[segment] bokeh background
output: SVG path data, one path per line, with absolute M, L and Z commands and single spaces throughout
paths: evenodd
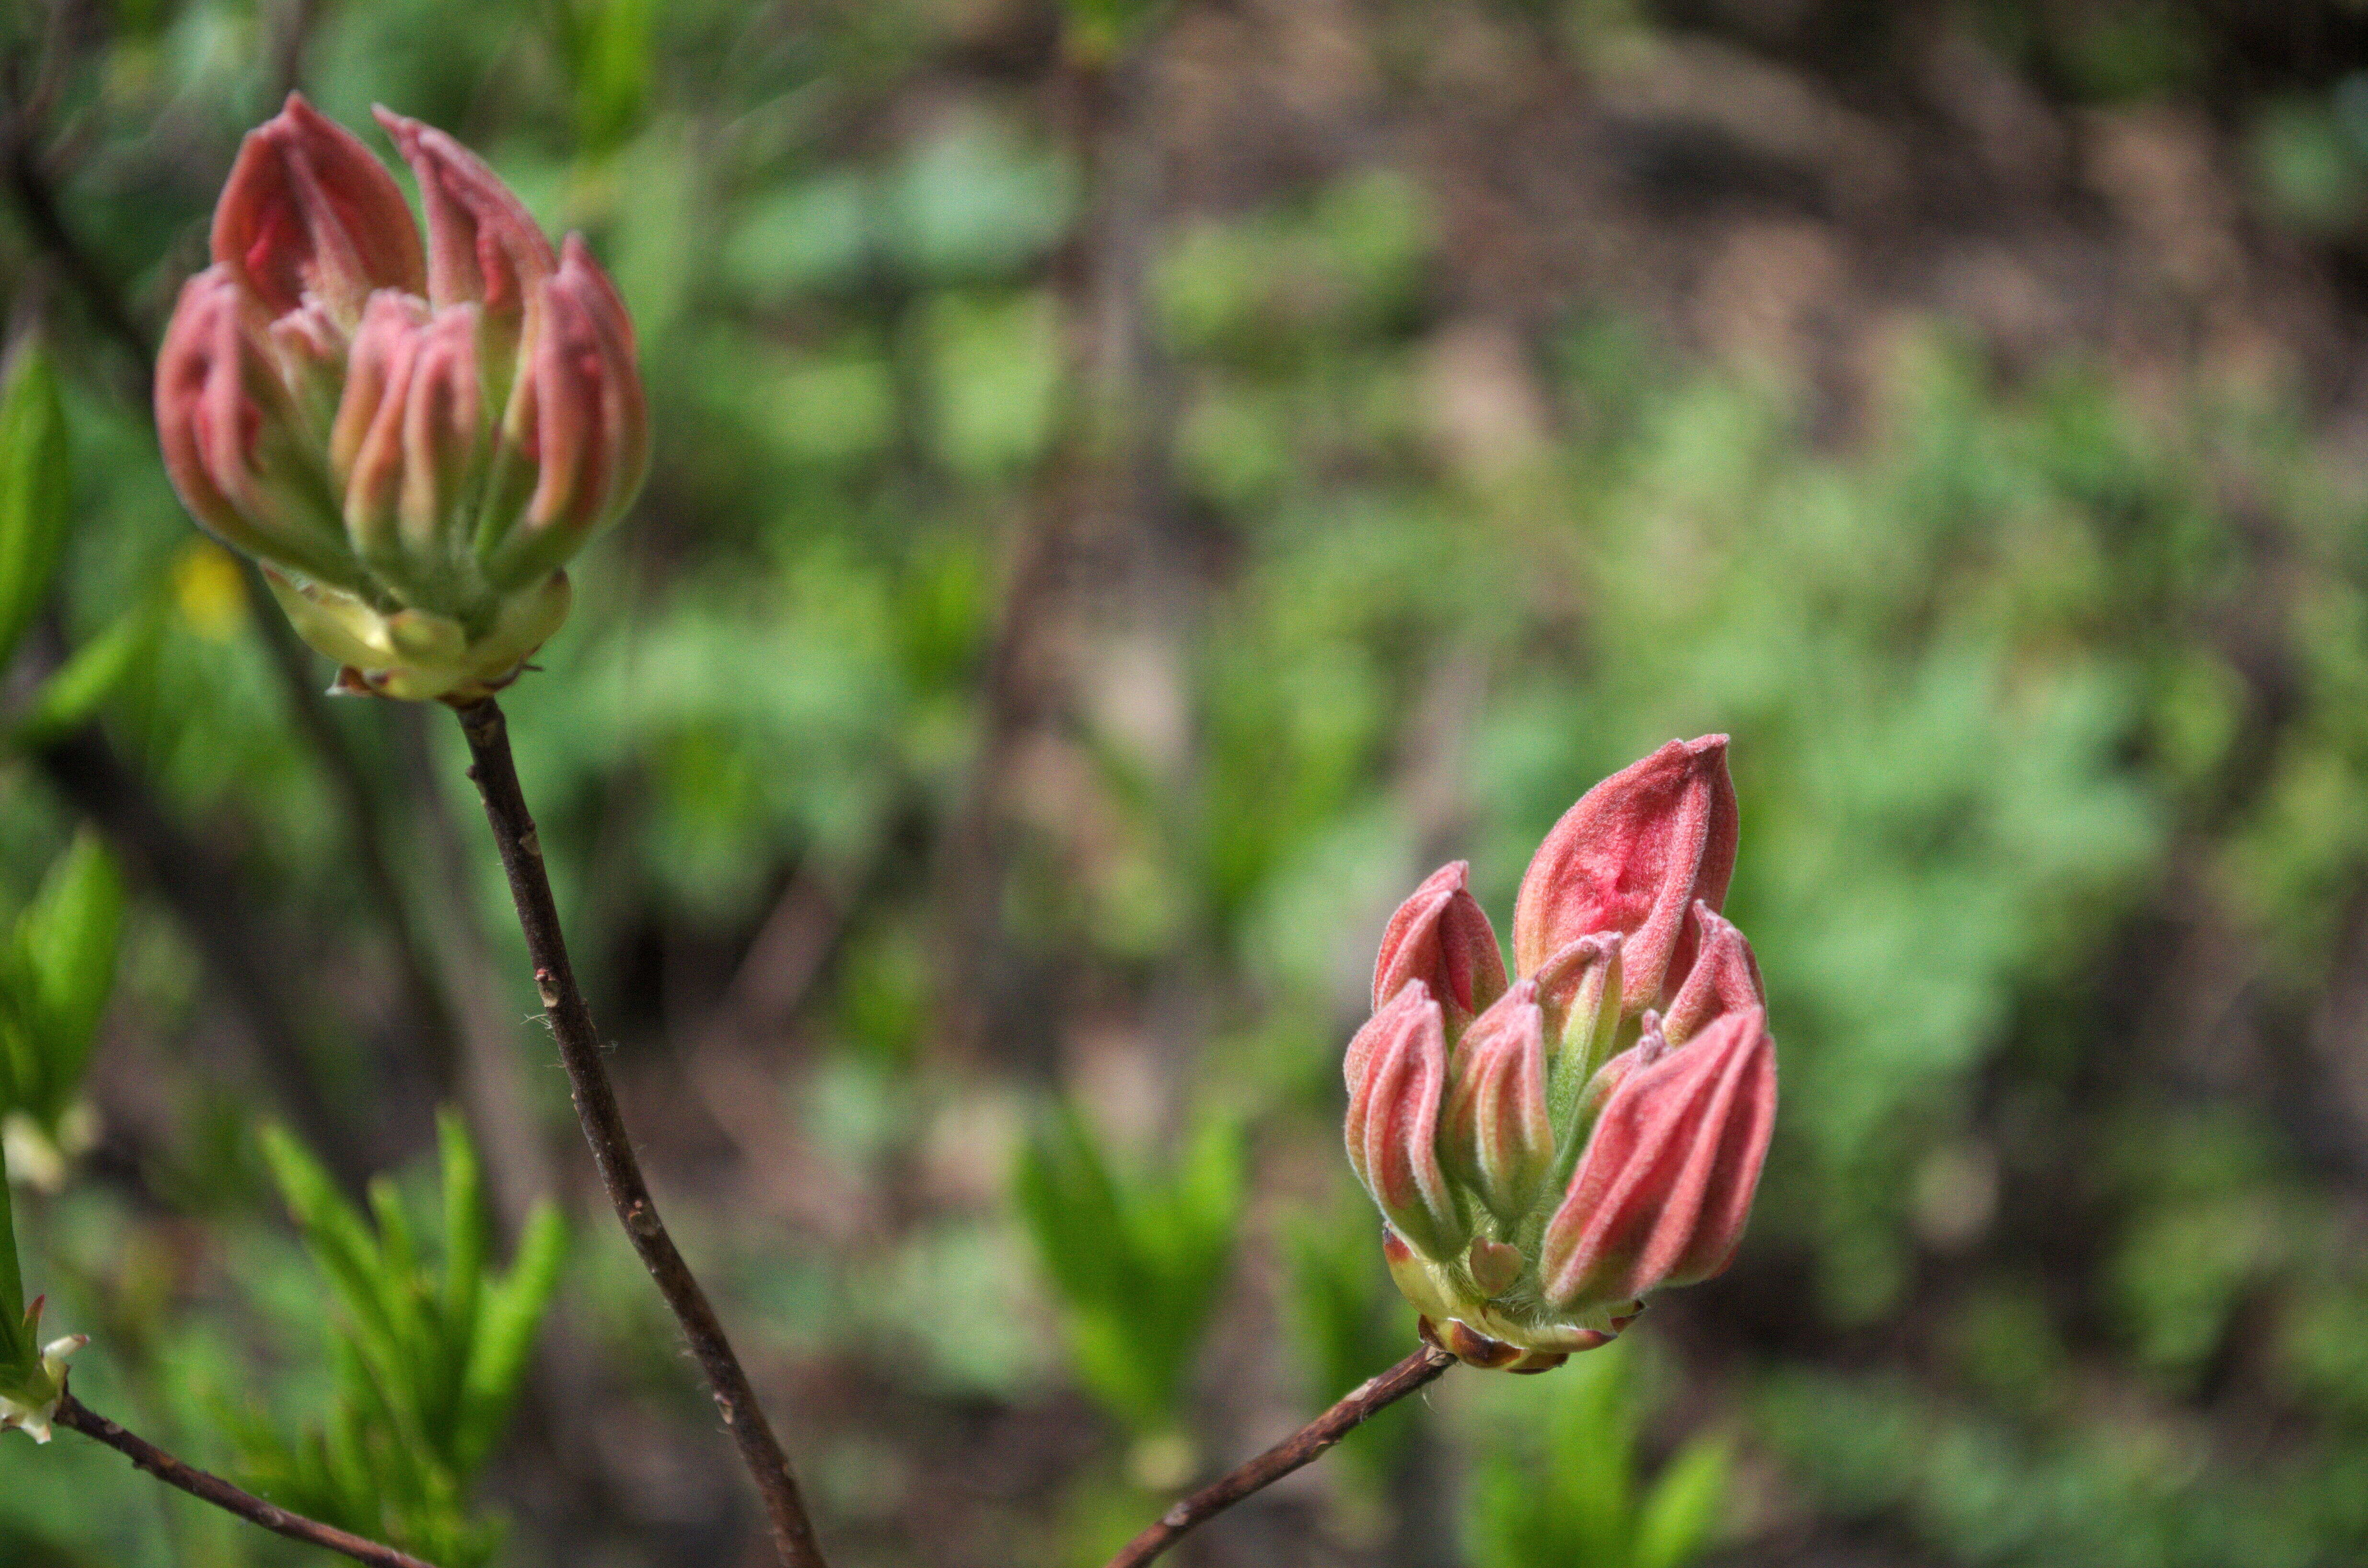
M 12 336 L 39 335 L 62 378 L 75 486 L 63 572 L 7 677 L 11 713 L 71 652 L 141 629 L 96 721 L 0 759 L 0 915 L 14 919 L 79 833 L 107 843 L 130 888 L 115 983 L 85 1080 L 18 1119 L 11 1148 L 25 1273 L 60 1330 L 88 1330 L 77 1392 L 189 1457 L 269 1481 L 275 1443 L 357 1423 L 343 1304 L 290 1225 L 259 1129 L 284 1126 L 351 1192 L 374 1175 L 431 1204 L 439 1105 L 475 1130 L 503 1256 L 541 1194 L 575 1218 L 553 1308 L 506 1440 L 437 1501 L 499 1563 L 702 1568 L 766 1562 L 746 1489 L 664 1313 L 600 1205 L 445 712 L 341 699 L 174 503 L 146 426 L 146 358 L 241 134 L 295 85 L 353 127 L 381 100 L 480 147 L 552 227 L 584 230 L 634 310 L 657 433 L 655 475 L 632 518 L 577 564 L 578 612 L 506 700 L 578 958 L 664 1201 L 741 1339 L 842 1567 L 1095 1563 L 1185 1483 L 1266 1444 L 1414 1343 L 1338 1146 L 1338 1063 L 1386 913 L 1434 865 L 1463 857 L 1501 926 L 1531 846 L 1588 783 L 1673 735 L 1731 732 L 1745 836 L 1730 911 L 1759 950 L 1782 1058 L 1783 1111 L 1753 1229 L 1730 1275 L 1660 1299 L 1622 1346 L 1534 1380 L 1457 1372 L 1321 1465 L 1207 1528 L 1178 1562 L 1543 1568 L 2335 1565 L 2368 1562 L 2368 8 L 2340 0 L 6 0 L 0 282 Z M 0 1437 L 0 1560 L 17 1568 L 297 1563 L 299 1552 L 184 1503 L 75 1437 Z

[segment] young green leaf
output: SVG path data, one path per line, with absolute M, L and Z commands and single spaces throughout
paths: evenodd
M 17 749 L 37 748 L 59 739 L 88 721 L 128 673 L 154 652 L 165 621 L 161 602 L 129 610 L 72 654 L 39 688 L 6 739 Z
M 473 1471 L 490 1452 L 499 1437 L 522 1381 L 528 1358 L 555 1290 L 568 1244 L 567 1224 L 556 1209 L 545 1202 L 530 1214 L 509 1275 L 483 1290 L 467 1364 L 461 1378 L 460 1411 L 453 1440 L 454 1460 L 463 1474 Z
M 4 666 L 47 596 L 63 546 L 70 515 L 72 483 L 67 434 L 55 373 L 38 344 L 28 342 L 20 350 L 0 395 L 0 668 Z
M 34 1108 L 54 1117 L 78 1086 L 113 983 L 125 894 L 111 858 L 95 833 L 85 829 L 50 871 L 34 901 L 20 920 L 19 936 L 40 1030 L 47 1103 Z
M 0 1143 L 0 1364 L 17 1364 L 28 1358 L 28 1346 L 25 1345 L 23 1321 L 25 1310 L 20 1272 L 13 1227 L 13 1214 L 4 1142 Z
M 1702 1438 L 1691 1443 L 1669 1461 L 1645 1499 L 1637 1524 L 1634 1568 L 1682 1568 L 1703 1553 L 1717 1525 L 1729 1470 L 1726 1447 L 1715 1438 Z

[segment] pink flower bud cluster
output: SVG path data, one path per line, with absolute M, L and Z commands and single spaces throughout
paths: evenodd
M 282 113 L 247 135 L 213 215 L 211 266 L 184 285 L 159 355 L 154 404 L 166 468 L 190 513 L 222 541 L 256 558 L 300 632 L 344 666 L 346 685 L 396 697 L 468 700 L 507 683 L 567 613 L 564 561 L 629 506 L 648 465 L 648 431 L 632 325 L 618 294 L 577 235 L 555 253 L 522 204 L 484 163 L 443 132 L 381 108 L 378 118 L 416 177 L 427 222 L 426 246 L 397 182 L 358 139 L 291 94 Z
M 1512 977 L 1459 861 L 1428 878 L 1389 922 L 1376 963 L 1372 1016 L 1347 1048 L 1349 1161 L 1384 1216 L 1384 1254 L 1399 1288 L 1421 1312 L 1424 1335 L 1475 1365 L 1539 1372 L 1618 1335 L 1654 1288 L 1701 1281 L 1724 1270 L 1744 1230 L 1773 1125 L 1776 1061 L 1757 962 L 1742 934 L 1719 914 L 1736 862 L 1738 814 L 1722 734 L 1671 744 L 1591 789 L 1548 834 L 1525 873 L 1515 911 Z

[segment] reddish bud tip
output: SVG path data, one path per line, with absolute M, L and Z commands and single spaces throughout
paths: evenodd
M 1491 1006 L 1504 993 L 1507 978 L 1500 949 L 1486 913 L 1467 891 L 1468 862 L 1454 861 L 1434 872 L 1396 910 L 1384 931 L 1374 972 L 1373 1005 L 1377 1009 L 1409 979 L 1422 979 L 1445 1005 L 1466 1019 Z
M 1421 982 L 1410 982 L 1360 1029 L 1349 1047 L 1346 1066 L 1350 1096 L 1344 1134 L 1350 1165 L 1393 1228 L 1419 1253 L 1435 1261 L 1453 1257 L 1469 1233 L 1437 1155 L 1438 1131 L 1446 1072 L 1446 1044 L 1442 1012 Z
M 1518 971 L 1530 974 L 1573 938 L 1607 930 L 1622 935 L 1623 1013 L 1632 1017 L 1659 998 L 1668 974 L 1684 974 L 1691 960 L 1687 914 L 1697 899 L 1716 909 L 1724 901 L 1735 861 L 1739 814 L 1725 762 L 1726 736 L 1710 735 L 1689 742 L 1674 742 L 1593 787 L 1549 832 L 1525 874 L 1516 905 L 1514 940 Z
M 1670 1045 L 1681 1045 L 1725 1014 L 1767 1006 L 1764 989 L 1753 950 L 1739 930 L 1706 903 L 1697 900 L 1689 917 L 1689 942 L 1694 956 L 1663 1020 L 1663 1029 Z
M 1687 1284 L 1720 1273 L 1743 1233 L 1772 1129 L 1776 1098 L 1774 1048 L 1761 1010 L 1753 1008 L 1722 1016 L 1691 1043 L 1634 1065 L 1618 1083 L 1603 1108 L 1561 1205 L 1546 1226 L 1540 1255 L 1540 1282 L 1547 1303 L 1560 1312 L 1580 1313 L 1638 1296 L 1657 1286 Z
M 444 131 L 376 106 L 372 112 L 411 168 L 420 188 L 428 233 L 426 292 L 434 306 L 470 301 L 483 305 L 491 319 L 514 322 L 526 308 L 536 286 L 553 273 L 557 265 L 549 243 L 526 208 L 483 160 Z
M 418 234 L 408 206 L 393 176 L 359 140 L 291 92 L 281 113 L 246 135 L 213 217 L 211 256 L 278 317 L 315 300 L 350 326 L 370 292 L 381 287 L 418 291 L 426 276 Z
M 1477 1195 L 1491 1211 L 1510 1225 L 1526 1210 L 1552 1165 L 1556 1144 L 1548 1112 L 1544 1028 L 1534 981 L 1520 981 L 1469 1027 L 1458 1045 L 1442 1116 L 1440 1144 L 1449 1174 Z

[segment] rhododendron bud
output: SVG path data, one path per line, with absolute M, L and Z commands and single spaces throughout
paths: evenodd
M 647 423 L 631 324 L 614 289 L 575 235 L 555 254 L 522 206 L 484 163 L 438 131 L 379 111 L 421 185 L 428 231 L 426 248 L 393 178 L 359 142 L 292 96 L 281 115 L 249 136 L 215 215 L 213 265 L 185 287 L 159 358 L 155 410 L 168 470 L 192 515 L 224 541 L 254 556 L 302 635 L 342 665 L 341 685 L 388 696 L 469 702 L 507 683 L 564 618 L 570 598 L 563 563 L 629 506 L 648 465 Z
M 1487 916 L 1467 890 L 1468 862 L 1455 861 L 1432 873 L 1396 910 L 1384 931 L 1374 971 L 1373 1006 L 1378 1009 L 1410 979 L 1421 979 L 1447 1011 L 1452 1032 L 1496 1002 L 1505 990 L 1507 980 L 1501 951 Z
M 210 250 L 213 260 L 272 318 L 285 316 L 316 301 L 349 331 L 372 290 L 385 288 L 417 294 L 427 279 L 420 241 L 411 211 L 393 176 L 359 140 L 291 92 L 281 113 L 246 136 L 213 215 Z
M 483 160 L 443 131 L 379 107 L 372 113 L 395 144 L 419 186 L 428 230 L 427 297 L 436 308 L 466 302 L 482 306 L 489 322 L 507 324 L 512 332 L 557 264 L 550 244 L 525 207 Z
M 1552 1065 L 1548 1090 L 1557 1126 L 1569 1127 L 1568 1108 L 1581 1089 L 1615 1051 L 1620 1032 L 1621 938 L 1613 933 L 1600 933 L 1574 940 L 1549 959 L 1530 979 L 1536 990 Z
M 1622 935 L 1622 1012 L 1633 1017 L 1658 1001 L 1669 978 L 1684 976 L 1691 959 L 1688 914 L 1697 899 L 1717 910 L 1723 903 L 1735 862 L 1739 815 L 1725 762 L 1726 736 L 1713 735 L 1669 744 L 1591 789 L 1548 833 L 1524 875 L 1514 914 L 1514 944 L 1518 971 L 1527 974 L 1577 937 L 1610 930 Z
M 1629 1072 L 1605 1103 L 1561 1205 L 1545 1227 L 1541 1245 L 1540 1283 L 1546 1303 L 1564 1312 L 1582 1312 L 1634 1298 L 1657 1286 L 1692 1283 L 1722 1272 L 1744 1230 L 1773 1124 L 1776 1091 L 1774 1050 L 1762 1010 L 1755 1007 L 1722 1016 L 1700 1036 Z
M 1462 1245 L 1469 1232 L 1438 1157 L 1438 1131 L 1446 1070 L 1446 1045 L 1441 1010 L 1421 981 L 1410 982 L 1373 1017 L 1352 1043 L 1349 1054 L 1349 1102 L 1345 1134 L 1351 1166 L 1394 1229 L 1412 1244 L 1432 1257 L 1451 1257 Z
M 1458 861 L 1429 878 L 1389 923 L 1375 971 L 1377 1010 L 1348 1047 L 1348 1146 L 1352 1165 L 1384 1213 L 1383 1251 L 1395 1283 L 1420 1314 L 1423 1336 L 1474 1366 L 1541 1372 L 1621 1333 L 1653 1289 L 1704 1278 L 1725 1266 L 1747 1219 L 1774 1119 L 1774 1054 L 1757 963 L 1741 934 L 1717 913 L 1735 863 L 1736 812 L 1720 735 L 1672 744 L 1590 790 L 1554 830 L 1531 863 L 1516 917 L 1517 975 L 1507 989 L 1491 931 Z M 1467 1000 L 1481 1009 L 1457 1035 L 1458 1007 Z M 1667 1021 L 1654 1007 L 1670 994 Z
M 1751 1007 L 1765 1007 L 1765 993 L 1754 953 L 1737 927 L 1698 900 L 1690 917 L 1694 958 L 1661 1023 L 1669 1044 L 1682 1044 L 1721 1016 Z
M 1474 1193 L 1490 1212 L 1508 1223 L 1517 1222 L 1554 1162 L 1555 1138 L 1548 1113 L 1544 1024 L 1534 981 L 1522 980 L 1476 1019 L 1460 1040 L 1451 1070 L 1440 1134 L 1441 1155 L 1450 1175 Z M 1508 1245 L 1501 1249 L 1518 1268 L 1518 1252 Z

